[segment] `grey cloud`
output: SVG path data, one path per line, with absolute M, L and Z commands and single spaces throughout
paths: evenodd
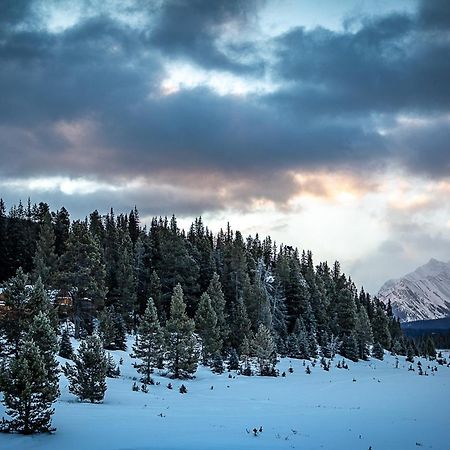
M 220 43 L 223 31 L 221 27 L 231 24 L 244 31 L 251 24 L 259 6 L 263 2 L 256 0 L 218 0 L 214 1 L 204 0 L 194 0 L 189 2 L 177 0 L 166 0 L 162 5 L 153 27 L 149 33 L 149 42 L 170 56 L 191 60 L 203 67 L 229 71 L 236 73 L 261 72 L 264 65 L 261 60 L 250 63 L 243 61 L 245 57 L 253 56 L 256 47 L 249 42 L 237 46 L 229 45 L 225 52 Z

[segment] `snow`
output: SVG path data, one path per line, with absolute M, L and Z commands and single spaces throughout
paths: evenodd
M 230 379 L 227 372 L 222 375 L 212 374 L 209 369 L 200 366 L 195 379 L 186 381 L 172 380 L 156 374 L 154 378 L 161 385 L 149 386 L 149 394 L 132 391 L 133 378 L 138 376 L 127 352 L 111 351 L 117 363 L 122 356 L 121 378 L 108 380 L 108 390 L 103 404 L 80 403 L 67 389 L 67 380 L 61 376 L 61 397 L 56 406 L 54 421 L 57 431 L 52 435 L 21 436 L 17 435 L 0 435 L 0 450 L 125 450 L 280 449 L 368 449 L 371 445 L 373 450 L 432 448 L 432 450 L 449 449 L 450 429 L 447 424 L 450 413 L 450 369 L 422 359 L 424 370 L 429 365 L 438 367 L 438 372 L 421 377 L 416 372 L 409 371 L 404 357 L 399 357 L 399 369 L 395 368 L 395 357 L 386 354 L 385 361 L 348 362 L 349 370 L 335 368 L 339 358 L 335 358 L 330 372 L 326 372 L 317 364 L 310 375 L 306 375 L 302 360 L 283 358 L 278 365 L 281 372 L 286 370 L 286 377 L 269 378 L 238 376 L 233 371 Z M 256 437 L 246 431 L 261 426 L 264 430 Z M 177 391 L 183 382 L 189 393 L 182 395 Z M 166 388 L 170 381 L 173 386 L 173 391 Z M 0 406 L 0 418 L 4 413 L 3 406 Z M 287 372 L 291 364 L 294 372 Z
M 450 316 L 450 263 L 442 262 L 432 258 L 428 263 L 420 267 L 414 271 L 397 280 L 390 280 L 383 285 L 378 294 L 378 298 L 387 304 L 390 299 L 395 314 L 403 321 L 408 321 L 434 319 Z

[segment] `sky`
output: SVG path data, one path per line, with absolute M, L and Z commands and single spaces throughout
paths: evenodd
M 153 215 L 176 215 L 185 228 L 200 214 L 214 232 L 229 223 L 244 234 L 271 235 L 277 242 L 312 250 L 316 262 L 339 259 L 345 271 L 360 286 L 375 294 L 387 279 L 399 277 L 433 258 L 450 261 L 450 3 L 446 0 L 371 1 L 341 0 L 133 0 L 0 0 L 0 195 L 8 206 L 30 197 L 33 202 L 47 201 L 54 210 L 64 205 L 74 218 L 83 218 L 93 210 L 127 212 L 136 205 L 145 224 Z

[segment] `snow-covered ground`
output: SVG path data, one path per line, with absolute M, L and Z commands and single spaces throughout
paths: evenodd
M 199 368 L 196 379 L 182 382 L 155 375 L 155 379 L 161 385 L 149 386 L 149 393 L 132 392 L 133 377 L 137 375 L 127 352 L 112 352 L 116 361 L 123 357 L 122 373 L 119 379 L 108 379 L 108 390 L 103 404 L 80 403 L 68 391 L 66 378 L 61 377 L 61 398 L 57 403 L 53 422 L 57 429 L 56 434 L 30 436 L 0 435 L 0 450 L 145 450 L 282 449 L 326 449 L 395 450 L 424 448 L 446 450 L 450 449 L 450 368 L 421 360 L 430 376 L 418 376 L 416 357 L 415 372 L 407 370 L 409 366 L 404 357 L 399 357 L 399 368 L 395 368 L 395 357 L 387 356 L 384 361 L 348 362 L 349 370 L 335 368 L 340 358 L 336 358 L 329 372 L 323 371 L 318 363 L 310 375 L 306 374 L 303 361 L 287 358 L 280 360 L 279 369 L 286 372 L 286 377 L 271 378 L 238 376 L 234 374 L 213 375 L 208 368 Z M 246 431 L 263 426 L 263 431 L 256 437 Z M 178 389 L 183 382 L 188 388 L 188 394 L 180 394 Z M 427 365 L 438 367 L 438 371 L 431 373 Z M 166 388 L 170 381 L 174 390 Z M 0 405 L 0 417 L 5 413 Z M 291 365 L 293 373 L 287 371 Z

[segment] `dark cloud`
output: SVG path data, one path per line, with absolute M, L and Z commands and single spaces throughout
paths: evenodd
M 443 177 L 449 174 L 448 121 L 438 120 L 425 128 L 381 134 L 380 121 L 394 122 L 398 114 L 444 116 L 450 110 L 450 46 L 445 22 L 448 9 L 445 2 L 423 2 L 415 15 L 395 14 L 364 20 L 357 31 L 306 30 L 299 27 L 267 43 L 264 63 L 259 45 L 251 41 L 245 31 L 253 25 L 260 2 L 232 0 L 214 2 L 197 0 L 190 2 L 170 0 L 156 9 L 147 2 L 133 4 L 133 14 L 141 7 L 145 25 L 138 26 L 107 13 L 104 8 L 93 14 L 95 2 L 90 2 L 90 13 L 83 15 L 76 24 L 61 31 L 50 32 L 43 27 L 28 24 L 39 19 L 32 2 L 1 2 L 3 26 L 0 32 L 0 158 L 9 162 L 0 166 L 1 177 L 17 178 L 42 175 L 89 176 L 110 181 L 141 177 L 190 188 L 192 199 L 184 198 L 177 189 L 170 194 L 196 211 L 230 203 L 237 206 L 264 198 L 283 206 L 299 188 L 290 171 L 327 170 L 351 170 L 363 174 L 394 161 L 417 173 Z M 266 69 L 281 86 L 274 93 L 242 96 L 220 95 L 207 88 L 185 89 L 170 95 L 162 95 L 160 85 L 165 75 L 166 58 L 185 59 L 205 68 L 256 76 Z M 203 182 L 209 173 L 207 188 L 212 190 L 215 200 L 201 196 L 194 186 Z M 242 38 L 230 44 L 225 38 L 232 27 Z M 210 187 L 218 185 L 217 179 L 228 192 L 223 198 Z M 269 53 L 275 47 L 275 64 Z M 173 200 L 173 206 L 182 207 Z
M 244 31 L 253 23 L 258 8 L 263 2 L 259 0 L 195 0 L 187 2 L 182 0 L 168 0 L 163 2 L 156 18 L 154 27 L 150 30 L 149 37 L 150 42 L 169 56 L 185 59 L 189 59 L 206 68 L 230 71 L 236 73 L 261 72 L 264 65 L 258 57 L 255 62 L 255 51 L 256 47 L 249 42 L 238 44 L 224 44 L 221 40 L 225 27 L 235 27 L 237 31 Z M 246 61 L 249 57 L 251 62 Z

